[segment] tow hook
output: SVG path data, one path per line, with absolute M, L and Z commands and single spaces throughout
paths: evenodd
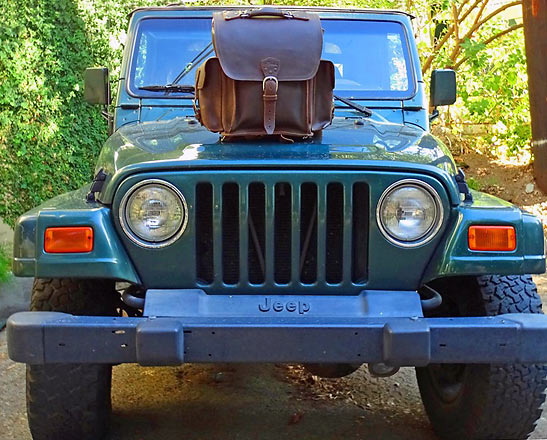
M 131 285 L 123 290 L 121 294 L 121 298 L 124 303 L 130 307 L 136 309 L 140 309 L 144 308 L 145 300 L 145 291 L 138 286 Z
M 391 376 L 395 374 L 399 371 L 400 367 L 396 366 L 391 366 L 381 362 L 379 363 L 369 363 L 368 368 L 371 375 L 375 377 L 387 377 Z
M 440 294 L 435 290 L 427 285 L 422 286 L 427 289 L 426 298 L 422 298 L 422 294 L 420 291 L 421 303 L 423 311 L 430 311 L 439 307 L 442 303 L 442 298 Z

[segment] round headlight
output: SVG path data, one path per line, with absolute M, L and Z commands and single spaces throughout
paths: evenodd
M 396 183 L 387 189 L 382 196 L 378 205 L 377 218 L 379 227 L 388 240 L 401 246 L 410 247 L 421 245 L 433 238 L 441 225 L 443 212 L 438 194 L 431 186 L 423 182 L 415 180 L 405 180 Z
M 120 218 L 123 229 L 134 242 L 146 247 L 162 247 L 174 242 L 184 231 L 187 221 L 187 206 L 184 198 L 178 189 L 168 182 L 157 180 L 148 180 L 139 183 L 129 190 L 124 197 L 120 206 Z

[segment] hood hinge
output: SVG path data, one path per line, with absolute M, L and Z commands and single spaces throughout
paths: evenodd
M 464 195 L 464 202 L 468 202 L 469 203 L 473 202 L 473 198 L 465 179 L 465 175 L 462 169 L 460 168 L 459 167 L 457 175 L 455 177 L 458 187 L 459 192 Z
M 94 178 L 89 192 L 86 197 L 87 202 L 96 202 L 95 193 L 101 192 L 105 182 L 108 175 L 102 168 L 97 172 Z

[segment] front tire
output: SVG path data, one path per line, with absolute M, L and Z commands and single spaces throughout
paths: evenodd
M 525 439 L 535 428 L 535 424 L 541 413 L 541 407 L 545 399 L 547 369 L 545 365 L 438 364 L 416 369 L 418 383 L 424 406 L 435 431 L 442 439 Z M 540 299 L 531 276 L 482 276 L 448 281 L 437 287 L 443 296 L 444 311 L 449 316 L 487 316 L 508 313 L 542 313 Z
M 48 364 L 46 365 L 27 365 L 27 411 L 30 430 L 34 440 L 99 440 L 105 437 L 109 429 L 111 409 L 111 366 L 99 364 Z M 117 316 L 117 296 L 113 282 L 101 280 L 50 279 L 37 279 L 34 284 L 31 301 L 31 311 L 57 311 L 78 315 Z

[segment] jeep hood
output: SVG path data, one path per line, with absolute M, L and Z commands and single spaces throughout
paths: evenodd
M 335 117 L 332 124 L 320 134 L 311 139 L 294 143 L 261 139 L 221 142 L 219 135 L 208 131 L 199 125 L 195 119 L 179 118 L 166 121 L 152 121 L 128 125 L 121 128 L 107 140 L 98 160 L 97 170 L 102 169 L 107 175 L 107 180 L 99 200 L 109 203 L 116 186 L 126 177 L 134 173 L 161 170 L 189 169 L 204 168 L 208 169 L 261 168 L 376 169 L 388 167 L 444 175 L 444 181 L 457 172 L 451 153 L 441 141 L 422 129 L 411 125 L 397 124 L 370 119 Z

